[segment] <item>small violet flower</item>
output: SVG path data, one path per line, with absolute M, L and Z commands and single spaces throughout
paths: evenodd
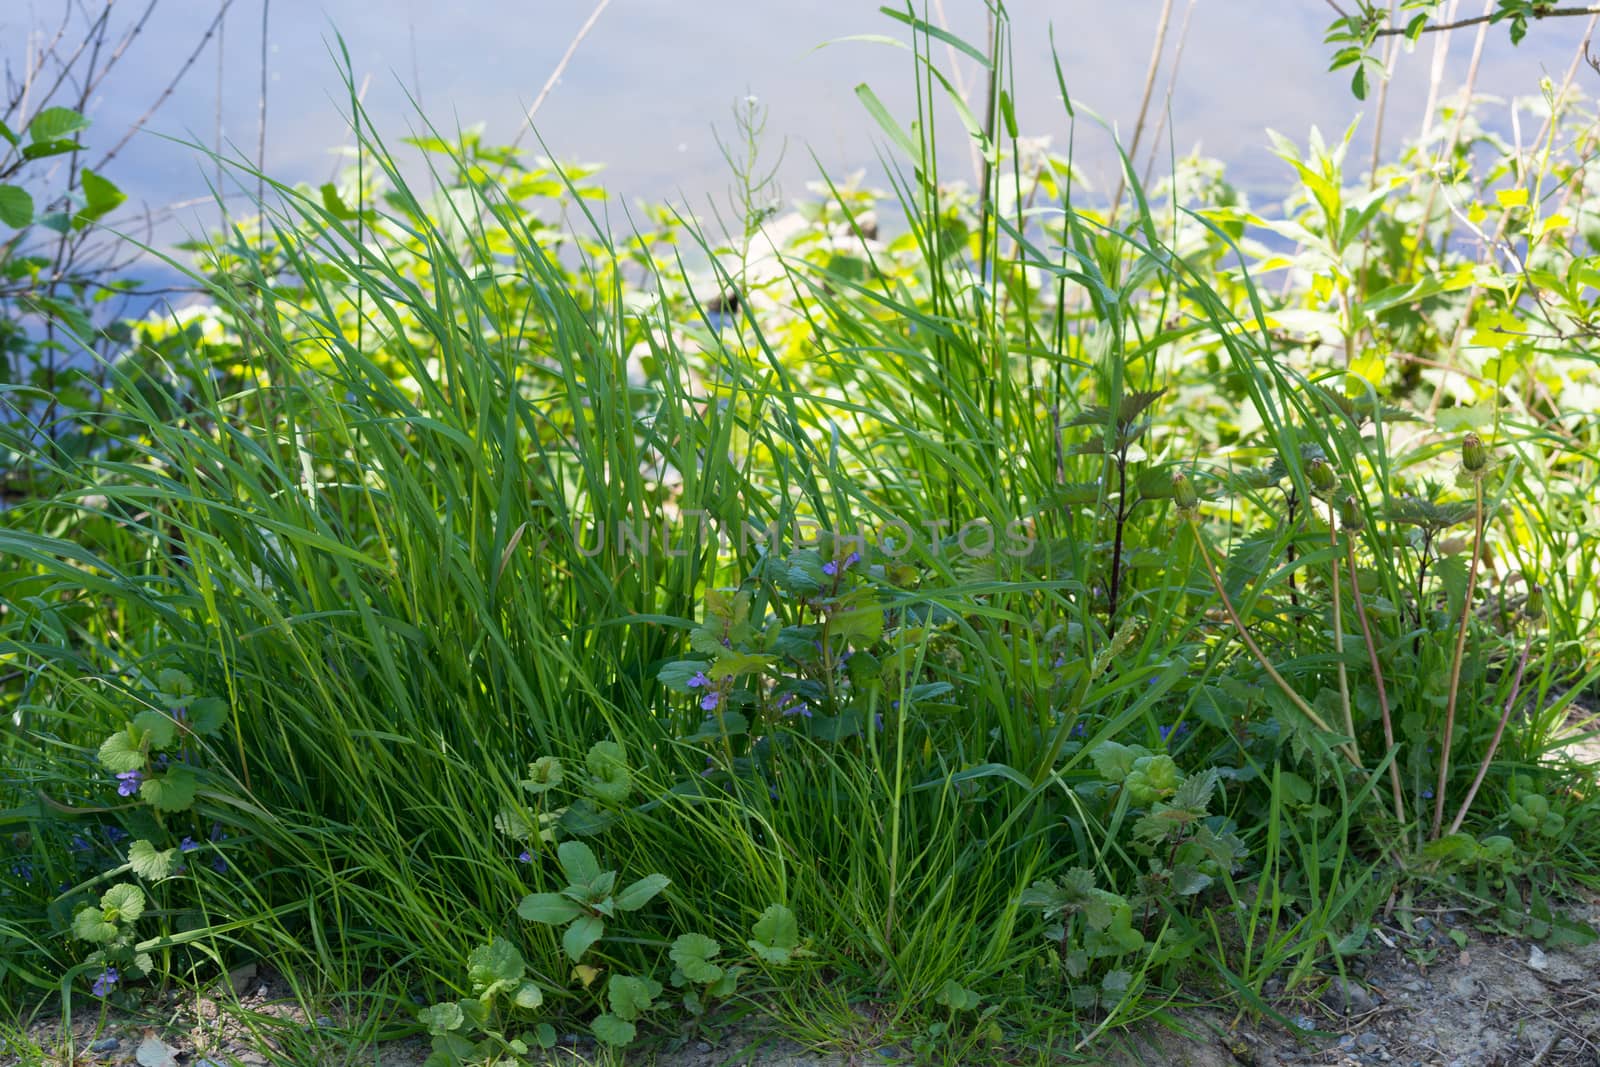
M 86 838 L 79 834 L 73 834 L 69 841 L 69 850 L 73 852 L 87 852 L 93 849 L 92 843 Z
M 715 711 L 719 705 L 721 700 L 721 693 L 714 691 L 708 693 L 700 700 L 700 707 L 706 711 Z
M 712 684 L 709 678 L 702 670 L 694 674 L 686 683 L 689 688 L 695 688 L 708 687 Z
M 95 997 L 105 998 L 119 982 L 119 973 L 115 967 L 108 967 L 93 981 L 92 992 Z
M 143 774 L 139 769 L 126 772 L 121 772 L 116 775 L 118 782 L 118 795 L 125 797 L 133 796 L 138 790 L 143 778 Z
M 104 831 L 107 839 L 113 846 L 128 838 L 128 833 L 119 827 L 113 826 L 107 826 Z
M 197 850 L 200 846 L 192 837 L 186 836 L 180 842 L 179 849 L 185 853 Z
M 531 864 L 533 859 L 531 853 L 526 849 L 521 851 L 517 857 L 518 862 L 525 864 Z

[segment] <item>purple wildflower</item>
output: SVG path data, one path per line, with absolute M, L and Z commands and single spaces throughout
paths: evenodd
M 180 842 L 179 849 L 185 853 L 197 850 L 200 846 L 191 836 L 185 836 Z
M 93 981 L 92 992 L 95 997 L 105 998 L 119 982 L 119 973 L 115 967 L 108 967 Z
M 134 770 L 126 772 L 121 772 L 116 775 L 118 782 L 118 795 L 125 797 L 133 796 L 138 790 L 143 778 L 143 771 Z
M 721 694 L 716 691 L 709 692 L 701 699 L 700 704 L 701 709 L 707 711 L 715 711 L 721 702 Z
M 119 827 L 113 826 L 107 826 L 104 831 L 107 839 L 113 845 L 117 844 L 124 840 L 129 836 L 127 832 Z
M 1080 720 L 1074 726 L 1071 732 L 1073 736 L 1081 737 L 1086 736 L 1086 724 Z
M 525 864 L 531 864 L 533 859 L 532 854 L 527 850 L 525 849 L 517 856 L 518 862 Z
M 93 849 L 92 843 L 85 837 L 79 834 L 74 834 L 70 837 L 68 846 L 70 851 L 77 852 L 87 852 Z
M 686 683 L 689 688 L 695 688 L 708 687 L 713 683 L 703 671 L 698 671 Z
M 224 873 L 228 870 L 228 865 L 225 859 L 221 855 L 217 855 L 210 862 L 210 867 L 219 874 Z
M 24 859 L 17 859 L 12 861 L 10 868 L 12 875 L 26 882 L 31 882 L 33 877 L 33 870 L 30 862 Z

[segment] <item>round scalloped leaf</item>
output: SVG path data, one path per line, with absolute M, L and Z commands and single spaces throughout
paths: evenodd
M 145 896 L 142 890 L 135 885 L 125 883 L 113 886 L 102 895 L 100 901 L 103 917 L 109 922 L 130 923 L 140 918 L 145 910 Z
M 146 755 L 142 746 L 135 738 L 129 729 L 122 729 L 108 736 L 99 748 L 97 755 L 99 760 L 106 768 L 114 773 L 123 773 L 142 769 L 146 762 Z
M 139 796 L 161 812 L 174 812 L 186 810 L 194 803 L 198 782 L 195 772 L 185 766 L 176 763 L 160 776 L 144 779 L 139 788 Z
M 133 842 L 129 849 L 128 858 L 131 868 L 138 877 L 147 881 L 158 881 L 169 877 L 172 873 L 177 852 L 175 848 L 157 850 L 152 843 L 147 840 L 140 839 Z
M 629 1045 L 634 1039 L 637 1032 L 633 1023 L 619 1019 L 612 1014 L 603 1014 L 596 1017 L 591 1024 L 592 1033 L 600 1041 L 608 1045 L 619 1047 Z

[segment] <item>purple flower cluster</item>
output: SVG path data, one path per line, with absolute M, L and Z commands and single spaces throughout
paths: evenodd
M 812 718 L 814 713 L 809 703 L 802 699 L 796 693 L 786 693 L 776 708 L 781 717 L 788 717 L 799 715 L 805 718 Z
M 143 772 L 138 770 L 117 773 L 116 777 L 118 784 L 118 795 L 125 797 L 133 796 L 138 791 L 143 778 Z
M 687 682 L 688 688 L 704 688 L 708 690 L 700 701 L 700 707 L 706 711 L 715 711 L 721 701 L 721 692 L 714 688 L 714 684 L 704 672 L 700 671 L 695 673 Z
M 861 558 L 859 553 L 853 551 L 841 561 L 830 560 L 822 566 L 823 573 L 829 576 L 835 576 L 847 569 Z
M 94 996 L 102 998 L 106 997 L 118 983 L 120 979 L 117 969 L 113 967 L 107 967 L 102 973 L 95 978 L 91 990 Z

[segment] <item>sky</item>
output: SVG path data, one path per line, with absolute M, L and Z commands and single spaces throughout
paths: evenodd
M 224 143 L 255 156 L 265 58 L 267 172 L 285 181 L 325 182 L 339 170 L 349 102 L 337 56 L 342 46 L 377 131 L 391 142 L 419 130 L 423 115 L 441 129 L 484 123 L 489 141 L 506 141 L 520 130 L 527 109 L 596 5 L 587 0 L 233 0 L 218 32 L 200 46 L 221 0 L 157 0 L 154 13 L 88 108 L 103 139 L 139 117 L 201 46 L 168 100 L 107 172 L 137 203 L 156 208 L 206 199 L 215 172 L 202 155 L 170 138 L 216 144 L 219 120 Z M 885 140 L 855 94 L 865 82 L 902 121 L 913 111 L 910 52 L 851 36 L 906 34 L 868 0 L 609 0 L 536 117 L 535 131 L 556 158 L 607 164 L 603 182 L 627 201 L 677 199 L 698 212 L 732 184 L 715 133 L 729 134 L 734 103 L 753 94 L 767 110 L 769 149 L 785 148 L 779 178 L 786 198 L 800 197 L 821 168 L 837 176 L 862 167 L 876 175 Z M 1365 159 L 1374 104 L 1352 99 L 1347 72 L 1329 73 L 1324 33 L 1333 14 L 1326 0 L 1194 0 L 1171 104 L 1170 136 L 1179 153 L 1195 148 L 1224 160 L 1235 183 L 1263 195 L 1284 187 L 1287 170 L 1267 149 L 1269 127 L 1303 143 L 1313 124 L 1335 136 L 1359 113 L 1368 113 L 1357 136 Z M 1091 111 L 1125 139 L 1132 133 L 1162 0 L 1007 0 L 1013 32 L 1015 95 L 1022 132 L 1065 144 L 1070 130 L 1056 86 L 1053 49 L 1080 116 L 1076 152 L 1092 181 L 1110 182 L 1114 160 L 1108 132 L 1081 119 Z M 1511 48 L 1500 26 L 1491 32 L 1478 89 L 1500 99 L 1537 93 L 1540 76 L 1562 77 L 1582 34 L 1580 19 L 1537 25 L 1520 48 Z M 1398 62 L 1384 127 L 1390 148 L 1418 132 L 1433 54 L 1432 37 Z M 21 31 L 55 26 L 65 0 L 0 0 L 0 54 L 17 66 Z M 976 42 L 984 37 L 982 0 L 941 0 L 951 31 Z M 216 207 L 190 205 L 167 216 L 157 240 L 178 240 L 215 220 Z M 1167 85 L 1189 0 L 1176 0 L 1152 112 L 1165 111 Z M 1472 43 L 1471 30 L 1452 34 L 1445 86 L 1460 84 Z M 113 20 L 132 21 L 150 0 L 117 0 Z M 1479 0 L 1460 0 L 1464 14 L 1475 13 Z M 978 81 L 970 63 L 961 70 L 968 85 Z M 1598 79 L 1584 67 L 1579 84 Z

